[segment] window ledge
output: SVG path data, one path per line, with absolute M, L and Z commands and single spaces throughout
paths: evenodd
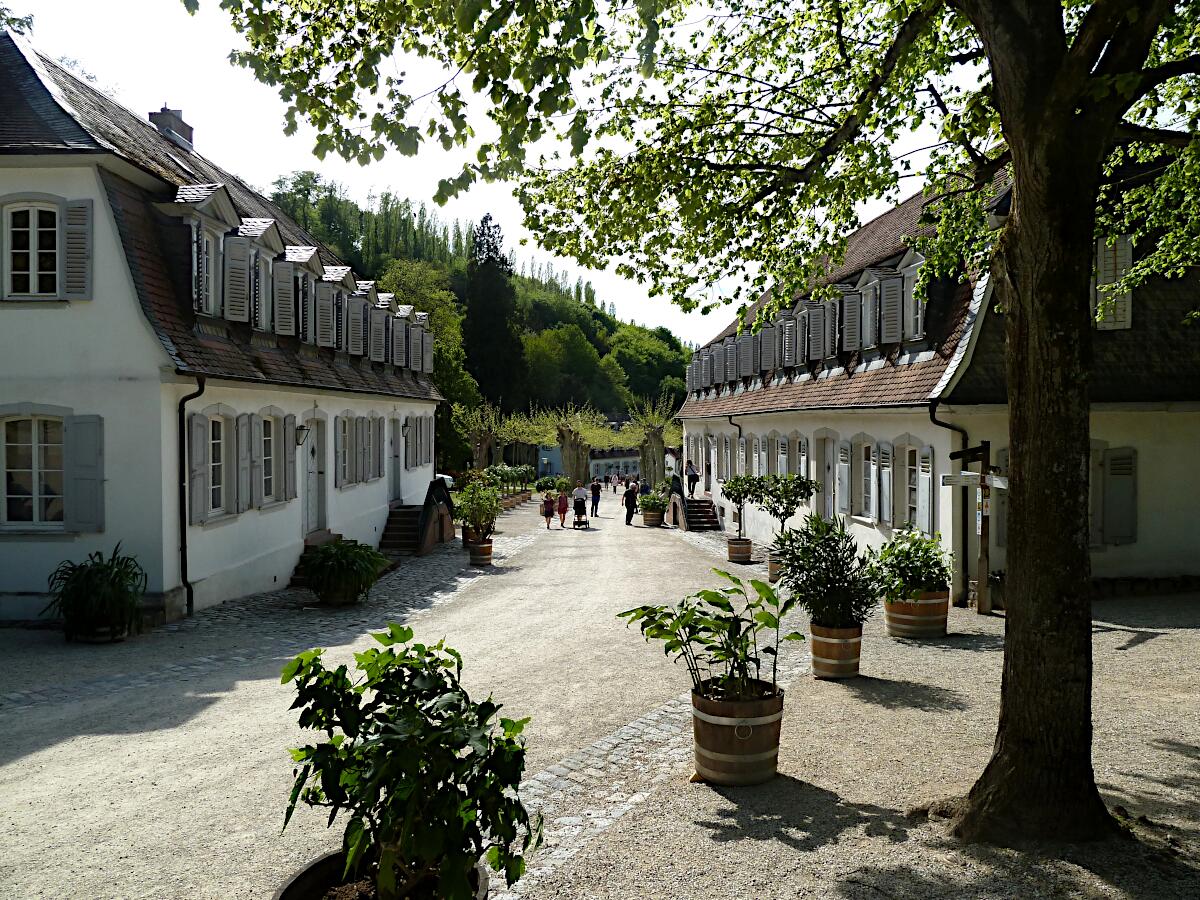
M 19 541 L 28 541 L 34 539 L 64 540 L 69 541 L 79 536 L 80 532 L 69 531 L 59 528 L 46 528 L 42 529 L 25 527 L 17 527 L 5 525 L 0 527 L 0 540 L 12 539 Z
M 20 306 L 38 306 L 55 305 L 64 306 L 68 305 L 70 301 L 65 298 L 58 296 L 13 295 L 5 297 L 0 301 L 3 305 Z
M 274 511 L 286 507 L 289 501 L 280 499 L 281 500 L 273 500 L 266 502 L 255 508 L 260 512 L 265 513 Z
M 236 520 L 240 515 L 236 513 L 224 513 L 217 516 L 208 518 L 201 526 L 203 529 L 216 528 L 222 526 Z
M 863 525 L 876 526 L 880 524 L 878 520 L 869 516 L 860 514 L 853 514 L 848 517 L 855 523 Z

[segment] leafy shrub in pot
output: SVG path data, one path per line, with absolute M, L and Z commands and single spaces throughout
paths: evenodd
M 311 549 L 302 559 L 302 573 L 320 602 L 331 605 L 347 605 L 364 598 L 387 564 L 387 558 L 368 545 L 349 540 L 333 541 Z
M 107 559 L 100 550 L 93 552 L 82 562 L 62 561 L 49 578 L 48 586 L 52 599 L 43 612 L 63 618 L 65 638 L 69 641 L 79 637 L 88 640 L 105 639 L 115 641 L 140 630 L 140 604 L 147 585 L 147 575 L 134 556 L 121 554 L 119 542 Z
M 712 570 L 731 584 L 718 590 L 702 590 L 673 605 L 644 605 L 618 614 L 630 624 L 638 624 L 645 639 L 663 641 L 665 654 L 685 663 L 692 681 L 693 719 L 696 771 L 703 779 L 722 784 L 749 784 L 765 781 L 775 774 L 784 695 L 777 682 L 778 653 L 782 642 L 805 640 L 799 632 L 782 633 L 783 621 L 797 601 L 781 597 L 769 584 L 751 579 L 752 596 L 741 579 L 720 570 Z M 771 656 L 770 681 L 764 677 L 764 656 Z
M 476 481 L 471 483 L 460 493 L 456 507 L 456 513 L 466 528 L 471 529 L 473 542 L 489 541 L 495 529 L 495 524 L 503 508 L 498 489 L 484 482 Z
M 644 513 L 648 512 L 662 514 L 667 509 L 668 505 L 667 497 L 662 494 L 656 492 L 640 495 L 638 501 L 640 510 Z
M 889 634 L 898 637 L 936 637 L 946 634 L 950 582 L 952 577 L 952 557 L 943 549 L 939 535 L 929 536 L 913 530 L 903 530 L 870 557 L 870 573 L 884 602 L 886 627 Z
M 772 551 L 779 560 L 782 582 L 798 605 L 807 611 L 811 621 L 813 640 L 813 673 L 818 677 L 848 677 L 858 673 L 862 626 L 878 602 L 877 591 L 865 557 L 858 552 L 857 544 L 839 517 L 828 521 L 815 512 L 809 515 L 800 529 L 785 531 L 777 537 Z
M 820 488 L 820 483 L 806 477 L 793 474 L 759 476 L 754 503 L 779 522 L 778 534 L 782 534 L 787 528 L 787 523 L 797 512 L 801 504 L 808 501 Z M 772 549 L 768 565 L 769 577 L 772 582 L 777 581 L 779 574 L 779 563 Z
M 743 511 L 745 503 L 754 501 L 758 496 L 761 485 L 759 479 L 753 476 L 737 475 L 729 478 L 721 485 L 721 494 L 738 508 L 738 539 L 742 538 L 744 518 Z
M 556 489 L 556 479 L 551 476 L 544 476 L 537 479 L 535 486 L 536 492 L 543 493 Z
M 496 718 L 501 707 L 490 699 L 473 702 L 460 683 L 462 657 L 442 642 L 430 646 L 414 642 L 412 629 L 391 623 L 387 631 L 372 635 L 381 646 L 355 655 L 359 679 L 353 679 L 344 664 L 331 671 L 323 665 L 321 649 L 305 651 L 283 668 L 281 683 L 296 682 L 300 726 L 324 732 L 325 740 L 290 751 L 297 767 L 284 824 L 286 829 L 298 802 L 330 809 L 329 825 L 343 812 L 349 816 L 343 834 L 344 880 L 372 877 L 380 900 L 440 898 L 463 900 L 474 896 L 470 876 L 481 856 L 512 885 L 525 871 L 525 856 L 541 843 L 541 819 L 531 820 L 518 795 L 526 754 L 520 736 L 527 721 Z

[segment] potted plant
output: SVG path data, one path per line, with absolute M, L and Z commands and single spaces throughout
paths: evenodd
M 535 488 L 538 493 L 543 494 L 548 491 L 556 490 L 556 480 L 551 476 L 542 476 L 535 481 Z
M 759 489 L 759 480 L 753 476 L 739 475 L 728 478 L 721 487 L 722 495 L 738 508 L 738 530 L 737 537 L 727 537 L 727 557 L 729 561 L 745 564 L 750 563 L 752 544 L 749 538 L 744 537 L 744 506 L 746 502 L 754 500 Z
M 942 547 L 939 536 L 928 536 L 913 530 L 902 530 L 870 557 L 870 573 L 884 602 L 885 626 L 890 636 L 916 638 L 945 636 L 946 630 L 950 583 L 952 576 L 952 558 Z
M 775 541 L 774 552 L 780 561 L 782 582 L 797 603 L 808 612 L 811 622 L 813 676 L 819 678 L 843 678 L 858 675 L 863 624 L 878 601 L 876 589 L 864 557 L 859 554 L 856 542 L 847 531 L 842 519 L 826 520 L 814 512 L 807 517 L 802 528 L 784 532 Z
M 48 586 L 52 599 L 43 612 L 62 618 L 66 641 L 116 642 L 139 630 L 140 622 L 140 604 L 147 585 L 147 575 L 134 556 L 121 554 L 119 542 L 107 559 L 101 551 L 92 552 L 83 562 L 62 561 L 49 577 Z
M 651 527 L 658 527 L 662 525 L 668 502 L 665 496 L 656 492 L 652 492 L 639 496 L 639 506 L 644 526 Z
M 731 584 L 721 589 L 700 591 L 673 605 L 641 606 L 618 614 L 630 624 L 638 623 L 645 638 L 665 641 L 664 653 L 684 662 L 692 679 L 694 748 L 696 775 L 714 784 L 737 785 L 761 783 L 776 775 L 784 693 L 777 683 L 777 660 L 781 641 L 804 641 L 800 632 L 782 633 L 782 622 L 797 601 L 783 598 L 768 584 L 752 579 L 753 596 L 739 578 L 719 570 L 713 571 Z M 770 679 L 765 678 L 764 656 L 771 656 Z
M 352 604 L 364 598 L 388 563 L 387 558 L 368 545 L 351 540 L 337 540 L 309 549 L 301 558 L 301 573 L 322 604 L 336 606 Z
M 470 553 L 470 563 L 475 566 L 484 566 L 491 565 L 492 557 L 492 544 L 491 537 L 495 529 L 496 521 L 503 508 L 498 489 L 483 481 L 474 481 L 465 488 L 460 495 L 456 510 L 464 524 L 464 538 Z
M 367 879 L 379 900 L 464 900 L 487 895 L 487 874 L 482 859 L 513 885 L 525 870 L 525 856 L 541 843 L 541 819 L 531 820 L 518 794 L 526 753 L 520 736 L 527 721 L 496 717 L 501 707 L 490 699 L 473 702 L 460 682 L 462 657 L 442 642 L 430 645 L 414 642 L 412 629 L 394 623 L 372 637 L 381 645 L 355 655 L 356 679 L 342 665 L 331 671 L 324 666 L 320 648 L 302 653 L 283 667 L 281 682 L 296 684 L 300 726 L 325 733 L 322 741 L 289 751 L 296 765 L 284 826 L 289 824 L 298 802 L 329 809 L 328 825 L 343 813 L 347 816 L 341 851 L 333 862 L 323 857 L 276 894 L 282 900 L 322 898 L 330 888 Z
M 776 474 L 759 477 L 757 494 L 754 503 L 779 522 L 778 534 L 782 534 L 786 529 L 787 522 L 796 514 L 801 504 L 809 501 L 820 488 L 819 482 L 794 474 Z M 772 584 L 778 580 L 780 566 L 773 550 L 768 553 L 768 579 Z

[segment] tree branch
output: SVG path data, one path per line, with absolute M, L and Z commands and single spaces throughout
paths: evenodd
M 1158 85 L 1173 78 L 1189 74 L 1200 74 L 1200 53 L 1175 60 L 1144 70 L 1141 74 L 1141 81 L 1138 88 L 1138 96 L 1140 97 Z
M 1123 123 L 1117 126 L 1116 135 L 1116 143 L 1141 143 L 1179 147 L 1185 147 L 1200 136 L 1188 132 L 1165 129 L 1154 128 L 1128 123 Z

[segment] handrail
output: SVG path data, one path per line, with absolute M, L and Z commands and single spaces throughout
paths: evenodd
M 437 515 L 438 506 L 443 503 L 449 511 L 452 522 L 454 517 L 454 504 L 444 479 L 436 476 L 430 482 L 418 520 L 418 549 L 423 545 L 426 532 L 432 516 Z
M 676 473 L 672 473 L 670 491 L 670 495 L 679 494 L 681 502 L 680 506 L 683 514 L 683 524 L 684 530 L 689 530 L 687 514 L 687 498 L 684 492 L 682 478 Z

